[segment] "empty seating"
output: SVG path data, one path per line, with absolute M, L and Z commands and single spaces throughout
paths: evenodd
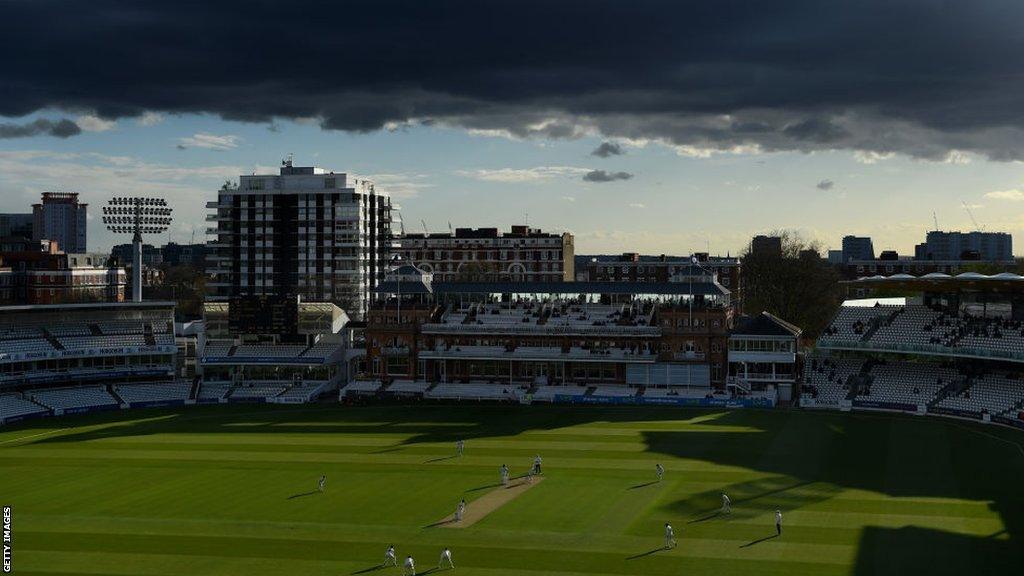
M 33 390 L 26 393 L 33 401 L 53 409 L 67 410 L 81 408 L 87 408 L 118 405 L 117 400 L 113 397 L 102 386 L 87 386 L 83 387 Z
M 428 398 L 464 400 L 512 400 L 517 399 L 512 387 L 493 384 L 475 383 L 445 383 L 438 384 L 424 395 Z
M 247 386 L 239 386 L 233 389 L 228 397 L 231 400 L 241 399 L 250 400 L 264 399 L 276 396 L 285 390 L 286 386 L 276 385 L 257 385 Z
M 197 400 L 204 401 L 210 401 L 223 399 L 231 389 L 231 386 L 226 384 L 211 384 L 203 383 L 200 388 L 197 396 Z
M 600 385 L 595 388 L 591 394 L 591 395 L 595 396 L 626 397 L 635 396 L 637 392 L 637 389 L 626 386 Z
M 183 401 L 189 398 L 191 383 L 183 381 L 172 382 L 117 385 L 114 389 L 115 393 L 125 402 L 129 404 L 151 402 L 174 401 Z
M 227 357 L 232 347 L 231 343 L 215 342 L 207 342 L 203 351 L 203 356 L 213 358 Z
M 322 382 L 315 384 L 303 384 L 294 386 L 286 390 L 274 398 L 281 400 L 301 403 L 310 402 L 319 397 L 328 383 Z
M 147 346 L 146 338 L 141 334 L 123 334 L 121 335 L 87 336 L 81 337 L 60 337 L 58 339 L 64 349 L 70 351 L 109 348 L 138 347 Z
M 260 344 L 251 344 L 249 345 L 240 345 L 235 349 L 234 357 L 253 358 L 294 358 L 299 356 L 308 348 L 304 345 L 282 345 Z
M 532 394 L 533 401 L 545 401 L 550 402 L 554 401 L 555 396 L 584 396 L 588 388 L 572 385 L 566 386 L 538 386 Z
M 57 351 L 48 341 L 42 338 L 29 339 L 9 340 L 0 341 L 0 356 L 48 353 L 53 353 Z
M 387 387 L 386 391 L 390 393 L 401 394 L 421 394 L 429 387 L 429 383 L 422 381 L 399 380 L 395 380 Z
M 49 413 L 48 409 L 40 405 L 29 400 L 25 399 L 18 394 L 5 394 L 0 396 L 0 424 L 11 418 L 15 418 L 34 414 Z
M 100 322 L 96 324 L 102 333 L 107 335 L 116 334 L 142 334 L 144 331 L 144 327 L 147 322 L 140 320 L 113 320 Z
M 381 387 L 381 382 L 369 380 L 358 380 L 350 383 L 341 389 L 341 396 L 350 396 L 364 394 L 372 394 L 377 392 Z

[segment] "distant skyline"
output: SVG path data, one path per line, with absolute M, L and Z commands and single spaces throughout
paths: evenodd
M 102 251 L 118 241 L 100 226 L 99 209 L 110 195 L 164 195 L 175 208 L 175 226 L 155 242 L 205 240 L 205 205 L 223 182 L 254 171 L 274 173 L 282 158 L 371 178 L 400 202 L 406 229 L 495 226 L 522 224 L 575 234 L 577 253 L 737 253 L 755 234 L 790 228 L 837 250 L 844 235 L 872 236 L 877 253 L 891 248 L 910 255 L 937 219 L 940 230 L 974 230 L 966 204 L 984 230 L 1009 232 L 1024 243 L 1024 62 L 1007 56 L 1024 48 L 1017 24 L 1024 19 L 1024 6 L 1010 2 L 835 3 L 789 0 L 761 5 L 738 2 L 494 2 L 485 13 L 473 2 L 355 2 L 326 6 L 297 0 L 286 11 L 261 3 L 243 11 L 216 2 L 193 7 L 183 19 L 174 5 L 141 0 L 133 3 L 42 0 L 9 4 L 8 19 L 25 23 L 0 38 L 7 53 L 20 54 L 0 74 L 0 176 L 0 212 L 24 212 L 46 190 L 79 192 L 90 205 L 89 248 Z

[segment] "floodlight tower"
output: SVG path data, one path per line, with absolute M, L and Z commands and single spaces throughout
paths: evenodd
M 103 209 L 103 222 L 112 233 L 133 233 L 132 246 L 133 257 L 132 276 L 132 301 L 142 302 L 142 234 L 158 234 L 166 231 L 172 221 L 171 214 L 172 210 L 163 199 L 135 197 L 116 197 L 111 199 Z

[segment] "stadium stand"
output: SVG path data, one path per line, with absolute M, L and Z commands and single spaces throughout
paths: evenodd
M 387 393 L 399 395 L 421 395 L 428 389 L 429 383 L 422 381 L 398 380 L 393 380 L 385 389 Z
M 487 383 L 444 383 L 436 385 L 423 395 L 428 398 L 439 399 L 464 400 L 516 400 L 517 396 L 514 388 Z
M 80 387 L 32 390 L 26 392 L 27 397 L 37 403 L 55 410 L 60 410 L 65 412 L 97 407 L 118 406 L 119 402 L 103 386 L 86 386 Z
M 190 382 L 184 381 L 171 382 L 117 385 L 113 387 L 114 392 L 127 404 L 132 406 L 171 402 L 183 402 L 189 399 L 190 390 L 192 386 Z
M 376 394 L 382 387 L 381 383 L 376 381 L 356 380 L 342 387 L 339 394 L 341 398 Z
M 238 386 L 233 389 L 227 397 L 230 400 L 247 400 L 249 401 L 262 400 L 276 396 L 285 391 L 286 387 L 278 385 L 262 385 L 254 384 L 252 385 Z
M 201 386 L 197 395 L 197 402 L 216 402 L 225 398 L 230 391 L 232 387 L 226 384 L 208 384 L 204 382 Z
M 24 418 L 29 416 L 42 415 L 46 415 L 50 413 L 49 409 L 41 405 L 24 398 L 19 394 L 4 394 L 0 396 L 0 424 Z
M 320 397 L 328 386 L 326 382 L 312 384 L 300 384 L 291 387 L 275 397 L 267 400 L 279 403 L 306 403 L 311 402 Z

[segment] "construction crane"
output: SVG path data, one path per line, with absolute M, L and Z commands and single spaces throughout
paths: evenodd
M 429 236 L 429 231 L 424 219 L 421 219 L 421 222 L 424 232 L 425 235 Z
M 971 209 L 969 205 L 966 204 L 966 202 L 962 201 L 962 205 L 967 212 L 976 230 L 980 231 L 984 231 L 984 227 L 979 225 L 979 224 L 975 218 Z
M 935 211 L 933 211 L 933 215 L 934 229 L 936 232 L 939 231 L 939 227 L 937 219 L 937 216 Z

